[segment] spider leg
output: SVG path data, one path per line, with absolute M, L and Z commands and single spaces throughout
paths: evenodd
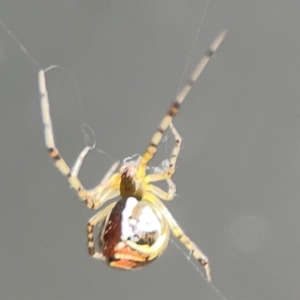
M 176 194 L 176 186 L 174 182 L 173 182 L 171 178 L 169 178 L 165 181 L 167 181 L 168 187 L 168 196 L 170 200 L 172 200 Z
M 55 144 L 52 122 L 50 112 L 48 94 L 46 86 L 45 71 L 40 69 L 39 74 L 39 85 L 42 117 L 44 126 L 45 143 L 50 156 L 54 161 L 56 166 L 63 175 L 66 176 L 72 188 L 76 190 L 78 195 L 86 204 L 89 209 L 96 209 L 106 201 L 119 194 L 115 190 L 119 189 L 120 174 L 112 174 L 118 166 L 118 161 L 113 165 L 106 174 L 99 185 L 95 188 L 91 190 L 86 190 L 78 178 L 78 173 L 85 157 L 91 148 L 87 146 L 83 150 L 79 155 L 72 169 L 70 168 L 60 154 Z
M 76 176 L 77 177 L 83 162 L 86 156 L 90 150 L 94 149 L 94 147 L 86 146 L 79 155 L 76 160 L 72 168 L 71 173 L 72 176 Z M 118 166 L 120 162 L 118 161 L 116 161 L 110 168 L 102 179 L 99 185 L 100 185 L 107 181 L 112 175 L 114 173 Z
M 167 178 L 166 180 L 168 185 L 168 192 L 166 192 L 156 186 L 147 183 L 151 182 L 151 178 L 147 177 L 147 179 L 143 181 L 147 184 L 146 185 L 145 187 L 146 191 L 151 191 L 157 196 L 161 199 L 168 201 L 173 199 L 176 194 L 176 186 L 174 182 L 173 182 L 171 178 Z M 158 174 L 160 175 L 167 171 L 168 170 L 170 165 L 169 159 L 165 159 L 161 164 L 160 166 L 150 168 L 154 170 L 154 174 Z
M 71 172 L 71 176 L 76 177 L 78 177 L 78 174 L 82 165 L 84 159 L 87 154 L 92 148 L 88 146 L 86 146 L 79 155 L 76 160 L 72 168 Z
M 103 259 L 103 258 L 100 252 L 95 252 L 94 233 L 94 227 L 99 223 L 105 218 L 115 205 L 116 201 L 107 206 L 97 213 L 92 217 L 90 219 L 87 224 L 87 228 L 86 226 L 87 231 L 88 251 L 89 255 L 94 256 L 94 257 L 99 259 Z
M 93 204 L 94 204 L 93 209 L 97 209 L 106 202 L 120 195 L 120 187 L 121 177 L 120 173 L 117 173 L 113 174 L 119 164 L 119 162 L 115 162 L 108 171 L 103 178 L 99 184 L 91 190 L 87 191 L 91 196 L 92 194 L 94 199 Z
M 90 198 L 93 198 L 93 205 L 92 209 L 95 210 L 99 208 L 103 204 L 107 201 L 119 195 L 119 174 L 114 174 L 119 164 L 119 161 L 116 161 L 107 172 L 104 176 L 101 181 L 97 186 L 92 189 L 87 191 Z M 87 154 L 93 148 L 88 146 L 83 149 L 83 150 L 78 157 L 71 171 L 71 175 L 77 177 L 84 159 Z
M 166 200 L 172 200 L 176 193 L 176 186 L 171 178 L 175 171 L 175 167 L 178 155 L 181 147 L 182 139 L 172 122 L 170 124 L 170 128 L 175 139 L 175 143 L 170 159 L 166 160 L 169 165 L 163 169 L 160 173 L 150 174 L 145 177 L 145 181 L 146 183 L 159 181 L 163 180 L 167 180 L 168 186 L 169 188 L 167 193 L 158 187 L 153 185 L 147 184 L 146 190 L 152 192 L 161 199 Z
M 172 180 L 171 179 L 167 179 L 167 182 L 169 186 L 169 188 L 168 192 L 166 192 L 160 188 L 156 186 L 151 184 L 147 184 L 145 187 L 145 191 L 147 192 L 151 192 L 152 193 L 161 199 L 168 201 L 173 200 L 174 197 L 176 193 L 176 187 Z
M 168 127 L 171 123 L 176 114 L 177 114 L 181 104 L 185 99 L 191 88 L 193 84 L 199 77 L 202 72 L 210 59 L 217 49 L 226 35 L 226 31 L 222 31 L 217 37 L 211 45 L 209 50 L 208 50 L 203 58 L 202 58 L 189 79 L 179 92 L 175 100 L 169 109 L 167 113 L 163 118 L 157 130 L 153 136 L 149 145 L 146 151 L 143 155 L 140 162 L 138 170 L 138 177 L 142 177 L 145 175 L 148 162 L 152 159 L 155 154 L 157 150 L 157 147 L 161 140 L 164 133 Z
M 176 162 L 181 148 L 182 140 L 182 139 L 178 132 L 174 126 L 172 122 L 170 124 L 170 129 L 175 139 L 175 144 L 170 158 L 168 171 L 164 173 L 167 174 L 171 177 L 174 174 L 175 170 Z
M 207 256 L 203 252 L 184 232 L 172 215 L 163 203 L 154 195 L 150 193 L 145 193 L 144 198 L 156 206 L 159 210 L 164 216 L 168 223 L 174 236 L 189 250 L 191 255 L 193 255 L 196 260 L 205 268 L 207 280 L 210 282 L 211 280 L 211 275 L 210 268 Z

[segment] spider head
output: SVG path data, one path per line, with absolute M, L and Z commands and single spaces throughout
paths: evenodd
M 122 165 L 120 169 L 121 176 L 120 191 L 121 196 L 125 198 L 130 197 L 134 197 L 138 199 L 139 201 L 142 197 L 142 190 L 140 184 L 140 180 L 136 177 L 139 163 L 141 156 L 136 154 L 131 157 L 125 158 Z
M 133 156 L 125 158 L 120 169 L 120 173 L 122 174 L 122 179 L 135 177 L 137 173 L 137 170 L 141 157 L 139 154 L 134 154 Z

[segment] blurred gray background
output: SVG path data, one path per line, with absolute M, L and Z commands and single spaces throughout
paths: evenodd
M 210 258 L 214 285 L 230 300 L 300 300 L 299 270 L 300 234 L 300 6 L 299 0 L 224 1 L 210 1 L 184 80 L 186 80 L 211 42 L 222 29 L 228 29 L 228 35 L 200 79 L 194 86 L 174 123 L 184 140 L 174 178 L 179 196 L 166 205 L 186 232 Z M 176 95 L 199 24 L 205 9 L 206 0 L 112 0 L 70 0 L 48 1 L 0 0 L 0 16 L 43 68 L 56 64 L 66 68 L 71 76 L 62 69 L 53 70 L 46 75 L 57 144 L 64 158 L 71 165 L 85 145 L 81 126 L 84 121 L 94 129 L 98 147 L 110 156 L 94 151 L 85 161 L 80 177 L 88 189 L 98 183 L 112 162 L 144 151 L 161 118 Z M 53 165 L 44 147 L 37 81 L 37 69 L 2 27 L 0 37 L 0 299 L 102 299 L 106 300 L 201 299 L 222 299 L 172 242 L 160 259 L 139 271 L 130 272 L 113 270 L 87 255 L 85 227 L 87 220 L 93 215 L 69 188 L 67 181 Z M 163 143 L 153 165 L 158 165 L 172 149 L 173 138 L 168 134 L 168 140 Z M 73 84 L 72 75 L 75 79 L 77 87 Z

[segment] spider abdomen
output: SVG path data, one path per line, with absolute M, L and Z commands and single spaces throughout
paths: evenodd
M 100 227 L 99 242 L 100 251 L 107 262 L 111 266 L 126 269 L 138 268 L 143 266 L 154 260 L 163 252 L 167 245 L 169 236 L 169 228 L 164 219 L 157 209 L 149 202 L 142 199 L 139 202 L 135 197 L 127 197 L 129 198 L 119 200 L 113 208 L 110 213 L 103 222 Z

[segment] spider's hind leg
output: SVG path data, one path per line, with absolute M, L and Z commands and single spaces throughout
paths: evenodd
M 88 251 L 89 255 L 93 256 L 94 258 L 103 259 L 102 253 L 95 251 L 94 232 L 94 227 L 102 221 L 110 212 L 116 204 L 116 201 L 115 201 L 97 213 L 92 217 L 90 219 L 88 222 L 86 229 L 87 229 L 87 233 Z
M 205 269 L 207 279 L 210 283 L 211 279 L 211 274 L 209 262 L 207 257 L 199 247 L 187 236 L 166 207 L 156 196 L 150 193 L 148 193 L 143 197 L 155 205 L 165 217 L 169 225 L 174 236 L 190 251 L 190 255 L 193 255 L 194 257 Z

